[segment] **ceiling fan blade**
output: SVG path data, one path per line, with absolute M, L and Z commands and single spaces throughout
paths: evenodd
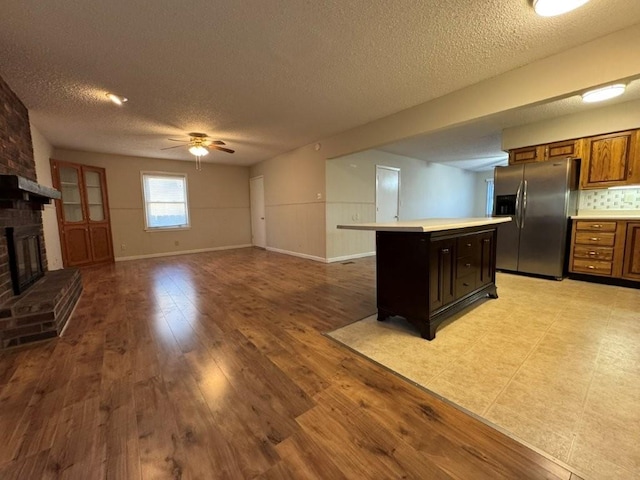
M 185 145 L 178 145 L 176 146 L 161 148 L 161 150 L 164 150 L 178 148 L 184 148 Z
M 212 139 L 211 144 L 216 145 L 226 145 L 225 142 L 218 140 L 213 140 Z
M 178 139 L 170 138 L 167 140 L 180 142 L 187 143 L 191 140 L 187 139 L 186 140 L 184 139 Z
M 221 147 L 214 145 L 210 145 L 209 147 L 210 149 L 214 149 L 222 151 L 229 153 L 234 153 L 234 150 L 233 150 L 226 148 Z

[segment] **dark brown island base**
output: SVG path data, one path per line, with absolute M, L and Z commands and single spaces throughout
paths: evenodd
M 437 326 L 446 319 L 476 301 L 487 296 L 498 298 L 495 281 L 496 243 L 498 224 L 510 221 L 510 217 L 493 218 L 426 219 L 422 220 L 345 225 L 337 225 L 340 229 L 376 230 L 377 304 L 379 321 L 395 315 L 402 316 L 416 326 L 423 338 L 433 341 Z

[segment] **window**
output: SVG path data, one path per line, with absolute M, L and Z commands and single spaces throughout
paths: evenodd
M 491 217 L 493 213 L 494 189 L 494 179 L 486 179 L 487 184 L 486 195 L 486 209 L 485 214 L 487 217 Z
M 187 198 L 187 179 L 185 174 L 146 173 L 142 172 L 142 176 L 146 230 L 189 228 L 189 220 Z

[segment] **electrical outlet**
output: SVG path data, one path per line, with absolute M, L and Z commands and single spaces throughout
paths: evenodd
M 623 196 L 623 202 L 626 203 L 633 203 L 634 199 L 634 194 L 631 192 L 625 192 Z
M 126 249 L 126 245 L 127 244 L 123 243 L 121 245 L 121 251 L 125 251 Z

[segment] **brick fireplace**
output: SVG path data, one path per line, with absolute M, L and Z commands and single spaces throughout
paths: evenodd
M 61 332 L 80 295 L 82 288 L 79 272 L 74 269 L 66 269 L 54 272 L 48 272 L 41 211 L 44 203 L 49 202 L 59 194 L 54 189 L 37 184 L 36 173 L 28 111 L 17 96 L 0 77 L 0 349 L 56 336 Z

